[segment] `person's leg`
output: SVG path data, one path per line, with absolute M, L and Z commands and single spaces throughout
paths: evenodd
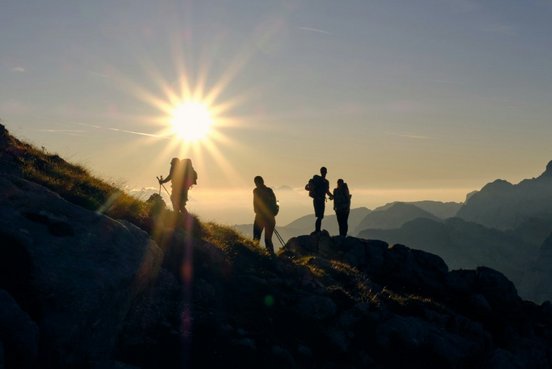
M 350 211 L 349 209 L 345 211 L 343 219 L 343 236 L 346 236 L 348 232 L 348 219 Z
M 349 212 L 347 211 L 336 211 L 336 215 L 339 227 L 339 235 L 342 236 L 346 236 L 348 231 L 348 224 L 347 224 Z
M 265 220 L 265 245 L 269 253 L 272 255 L 274 254 L 274 248 L 272 240 L 272 236 L 275 228 L 275 217 L 271 217 Z
M 338 224 L 339 231 L 339 235 L 342 236 L 343 236 L 344 228 L 344 223 L 343 212 L 341 211 L 336 210 L 336 216 Z
M 262 223 L 260 218 L 259 215 L 255 215 L 255 217 L 253 227 L 253 239 L 256 240 L 260 240 L 261 235 L 262 231 Z
M 186 204 L 187 204 L 188 196 L 188 190 L 186 189 L 184 190 L 183 188 L 181 195 L 180 204 L 180 208 L 179 208 L 182 213 L 187 213 Z
M 178 194 L 174 192 L 172 192 L 170 197 L 174 213 L 178 213 L 180 208 L 180 203 Z
M 316 220 L 315 225 L 315 232 L 320 232 L 321 230 L 321 226 L 322 220 L 324 216 L 325 204 L 325 199 L 313 199 L 313 203 L 314 207 Z
M 321 228 L 322 218 L 316 218 L 315 225 L 315 232 L 321 232 Z

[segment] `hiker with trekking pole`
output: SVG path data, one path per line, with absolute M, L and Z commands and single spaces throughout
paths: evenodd
M 265 234 L 264 237 L 265 245 L 270 255 L 275 255 L 274 248 L 272 240 L 272 236 L 275 231 L 275 217 L 279 211 L 279 206 L 275 195 L 272 189 L 268 187 L 264 184 L 264 179 L 260 176 L 255 176 L 254 181 L 256 187 L 253 191 L 253 206 L 255 214 L 253 229 L 253 240 L 260 241 L 262 231 L 264 230 Z M 278 239 L 281 240 L 281 237 L 277 234 Z
M 169 193 L 163 184 L 171 181 L 171 190 L 170 197 L 172 204 L 174 213 L 187 213 L 186 206 L 188 198 L 188 190 L 195 184 L 197 184 L 197 174 L 192 165 L 191 159 L 184 159 L 172 158 L 169 175 L 163 180 L 163 176 L 157 177 L 160 187 L 159 193 L 161 190 L 162 186 L 168 194 Z

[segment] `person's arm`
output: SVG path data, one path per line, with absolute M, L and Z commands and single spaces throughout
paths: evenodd
M 163 184 L 169 182 L 172 178 L 173 173 L 174 169 L 174 166 L 171 166 L 169 174 L 164 180 L 162 176 L 161 175 L 159 182 L 161 184 Z
M 326 194 L 327 194 L 330 200 L 333 200 L 334 197 L 332 193 L 330 192 L 329 187 L 329 182 L 327 182 L 326 190 Z
M 257 191 L 258 193 L 257 189 L 254 189 L 253 192 L 253 205 L 254 213 L 257 214 L 259 209 L 257 208 L 259 207 L 258 203 L 259 201 Z

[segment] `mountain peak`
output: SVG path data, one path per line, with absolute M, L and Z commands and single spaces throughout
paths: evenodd
M 541 175 L 544 176 L 552 176 L 552 161 L 551 161 L 547 164 L 545 172 Z

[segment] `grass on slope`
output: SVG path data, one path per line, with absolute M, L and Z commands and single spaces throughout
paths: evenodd
M 149 217 L 151 205 L 146 202 L 134 198 L 115 186 L 95 177 L 84 167 L 69 163 L 56 154 L 50 154 L 44 149 L 38 149 L 32 145 L 21 141 L 10 135 L 4 127 L 0 124 L 0 162 L 2 167 L 15 169 L 23 178 L 42 185 L 57 193 L 66 200 L 90 210 L 99 211 L 115 219 L 125 219 L 141 227 L 146 230 L 150 230 L 151 223 Z

